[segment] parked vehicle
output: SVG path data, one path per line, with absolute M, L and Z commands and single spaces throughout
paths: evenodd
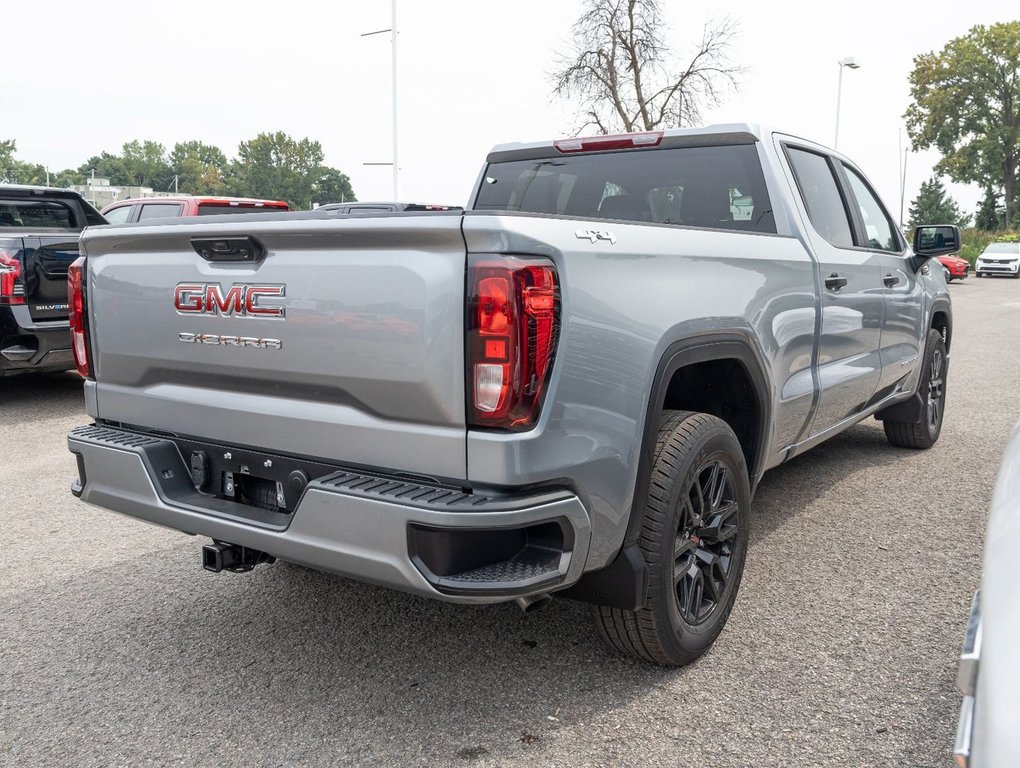
M 938 261 L 946 268 L 949 274 L 946 282 L 950 282 L 955 279 L 960 281 L 965 280 L 969 273 L 970 265 L 968 261 L 957 256 L 948 254 L 943 256 L 938 257 Z
M 463 207 L 438 204 L 428 204 L 397 202 L 354 202 L 350 203 L 331 203 L 320 206 L 315 210 L 324 211 L 333 211 L 340 215 L 356 213 L 361 214 L 374 214 L 394 212 L 421 211 L 440 211 L 463 210 Z
M 977 259 L 975 266 L 975 274 L 979 277 L 995 275 L 1008 275 L 1015 279 L 1020 278 L 1020 242 L 993 242 L 988 245 Z
M 710 647 L 733 607 L 747 552 L 751 496 L 763 473 L 871 415 L 881 419 L 893 445 L 926 449 L 940 437 L 952 332 L 951 304 L 940 266 L 929 258 L 958 249 L 957 227 L 919 228 L 913 253 L 862 173 L 846 158 L 810 141 L 745 125 L 499 146 L 489 155 L 468 211 L 333 217 L 315 212 L 230 222 L 192 221 L 90 230 L 83 237 L 84 258 L 71 272 L 88 414 L 96 420 L 68 436 L 80 470 L 73 492 L 88 502 L 214 540 L 202 550 L 207 570 L 245 570 L 275 557 L 444 600 L 471 604 L 509 601 L 533 610 L 555 593 L 592 602 L 598 631 L 617 650 L 663 665 L 687 664 Z
M 963 768 L 992 768 L 1020 765 L 1020 731 L 1016 728 L 1020 718 L 1020 660 L 1016 651 L 1020 628 L 1020 602 L 1017 598 L 1017 586 L 1020 581 L 1020 425 L 1018 424 L 1004 455 L 998 477 L 985 536 L 984 567 L 981 588 L 973 600 L 956 682 L 964 696 L 956 739 L 957 764 Z
M 16 185 L 0 185 L 0 377 L 14 373 L 70 370 L 73 366 L 68 326 L 67 268 L 78 256 L 78 234 L 85 226 L 106 223 L 101 215 L 78 194 L 68 190 Z
M 102 212 L 110 224 L 135 223 L 151 219 L 232 214 L 244 214 L 289 211 L 287 202 L 246 198 L 199 196 L 175 196 L 131 199 L 118 201 L 105 207 Z

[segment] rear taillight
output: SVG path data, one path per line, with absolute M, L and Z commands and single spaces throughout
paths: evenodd
M 24 283 L 22 279 L 22 266 L 20 261 L 17 257 L 15 251 L 0 247 L 0 305 L 22 305 L 26 303 Z
M 467 350 L 469 387 L 469 421 L 475 426 L 520 430 L 530 428 L 536 421 L 549 377 L 558 334 L 559 302 L 555 268 L 546 260 L 502 258 L 476 260 L 470 264 L 469 285 Z
M 80 255 L 70 266 L 68 270 L 68 296 L 70 329 L 73 354 L 76 368 L 80 375 L 87 378 L 90 374 L 84 290 L 85 270 L 86 258 Z

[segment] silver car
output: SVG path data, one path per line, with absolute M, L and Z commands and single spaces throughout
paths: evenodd
M 1017 651 L 1020 638 L 1020 504 L 1020 423 L 1006 450 L 996 486 L 986 537 L 984 569 L 981 589 L 974 597 L 959 669 L 958 686 L 964 695 L 956 742 L 956 760 L 960 768 L 994 768 L 1020 765 L 1020 662 Z

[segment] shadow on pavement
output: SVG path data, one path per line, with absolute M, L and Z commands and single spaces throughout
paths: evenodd
M 208 761 L 210 745 L 221 745 L 226 764 L 247 753 L 263 764 L 330 762 L 408 765 L 469 761 L 488 755 L 538 757 L 563 726 L 601 722 L 639 696 L 651 696 L 666 686 L 697 691 L 708 679 L 740 675 L 720 658 L 680 670 L 663 670 L 616 656 L 600 648 L 585 606 L 562 600 L 527 618 L 514 606 L 454 607 L 281 563 L 244 575 L 204 573 L 199 566 L 199 539 L 175 541 L 172 547 L 13 596 L 7 610 L 16 621 L 0 629 L 7 669 L 0 674 L 0 693 L 20 705 L 7 719 L 17 753 L 33 754 L 34 723 L 47 722 L 48 749 L 101 757 L 110 764 L 131 760 L 139 732 L 162 743 L 184 763 Z M 751 553 L 773 531 L 796 520 L 800 511 L 837 478 L 902 458 L 874 427 L 858 427 L 767 475 L 757 494 Z M 732 662 L 756 649 L 731 649 Z M 80 386 L 79 382 L 52 381 L 53 388 Z
M 0 414 L 3 414 L 4 423 L 9 425 L 34 420 L 40 414 L 83 409 L 83 379 L 75 372 L 57 373 L 23 374 L 0 378 Z

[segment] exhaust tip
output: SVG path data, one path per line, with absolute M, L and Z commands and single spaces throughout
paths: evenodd
M 552 600 L 552 596 L 546 592 L 542 594 L 515 598 L 515 602 L 522 610 L 526 614 L 534 613 L 548 605 Z

